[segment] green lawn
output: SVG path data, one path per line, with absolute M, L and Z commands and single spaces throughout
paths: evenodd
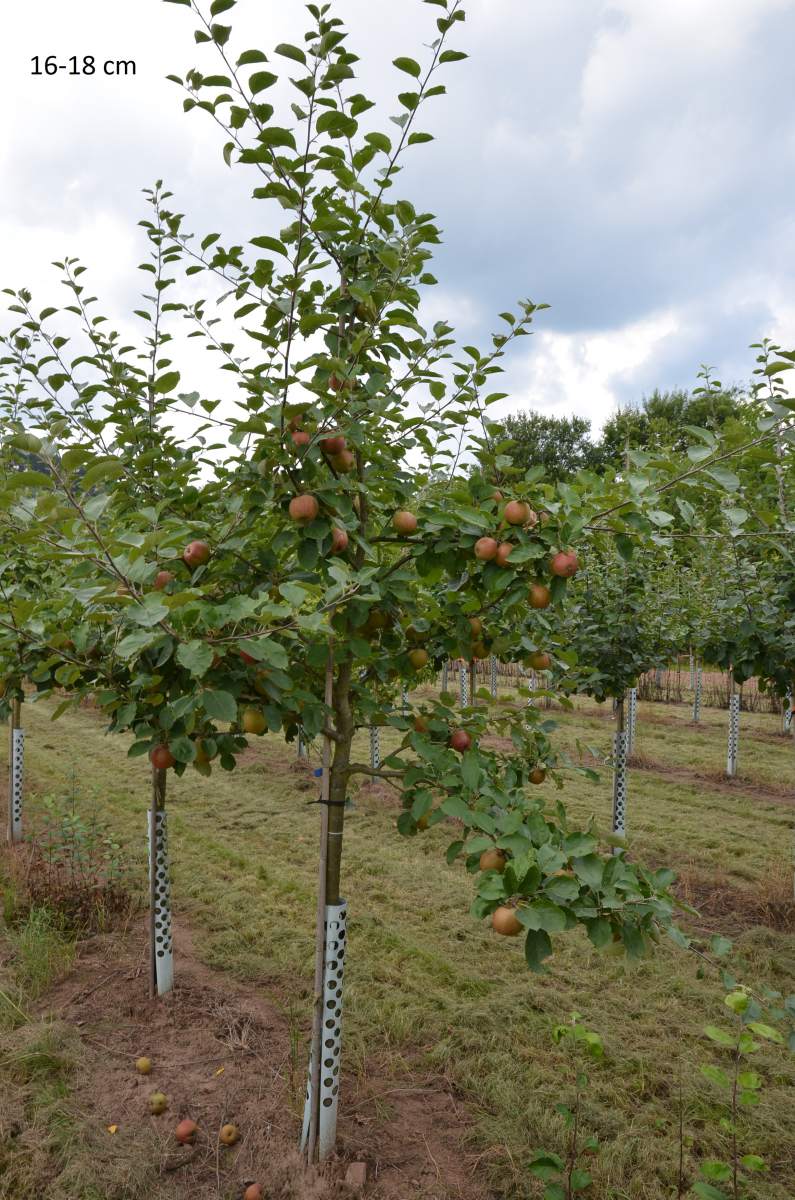
M 345 826 L 344 872 L 349 914 L 344 1051 L 349 1071 L 398 1080 L 429 1067 L 451 1081 L 471 1118 L 467 1147 L 500 1197 L 540 1197 L 542 1188 L 526 1169 L 535 1148 L 563 1149 L 562 1124 L 553 1106 L 571 1096 L 571 1063 L 551 1038 L 551 1028 L 574 1010 L 605 1039 L 605 1060 L 589 1068 L 591 1086 L 584 1103 L 583 1124 L 605 1144 L 593 1166 L 595 1198 L 659 1200 L 676 1194 L 678 1080 L 683 1078 L 687 1166 L 720 1154 L 718 1096 L 697 1065 L 717 1059 L 701 1028 L 724 1019 L 723 991 L 715 975 L 692 955 L 663 944 L 654 960 L 635 966 L 597 954 L 578 934 L 560 939 L 547 976 L 528 975 L 518 942 L 499 939 L 467 914 L 473 888 L 463 868 L 443 863 L 448 835 L 439 827 L 408 841 L 396 835 L 396 804 L 385 784 L 357 793 Z M 175 909 L 193 925 L 197 950 L 207 964 L 263 985 L 307 1015 L 312 966 L 318 814 L 316 781 L 296 765 L 294 749 L 267 735 L 231 776 L 217 769 L 208 781 L 192 771 L 172 784 L 169 811 Z M 719 778 L 725 764 L 726 712 L 706 708 L 700 729 L 692 727 L 685 707 L 640 704 L 636 750 L 641 764 L 630 776 L 628 814 L 633 856 L 671 865 L 722 890 L 723 928 L 740 928 L 734 973 L 749 982 L 795 992 L 795 934 L 757 926 L 745 915 L 758 894 L 789 895 L 795 788 L 795 742 L 775 736 L 780 717 L 742 714 L 739 779 L 728 789 Z M 143 876 L 148 778 L 146 761 L 126 759 L 124 740 L 107 736 L 95 712 L 72 712 L 51 724 L 51 703 L 25 705 L 28 810 L 33 820 L 41 797 L 77 790 L 81 804 L 112 821 Z M 765 1083 L 760 1106 L 743 1115 L 741 1150 L 761 1154 L 771 1166 L 747 1195 L 784 1200 L 795 1196 L 795 1125 L 792 1119 L 795 1060 L 776 1050 L 757 1055 Z M 579 700 L 575 714 L 559 713 L 562 743 L 576 758 L 578 741 L 607 754 L 613 729 L 606 707 Z M 604 829 L 610 821 L 610 773 L 604 768 L 598 785 L 572 773 L 562 797 L 577 820 L 596 813 Z M 368 754 L 364 735 L 358 760 Z

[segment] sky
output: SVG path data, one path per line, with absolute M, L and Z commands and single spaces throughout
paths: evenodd
M 486 345 L 500 312 L 525 296 L 552 305 L 510 359 L 500 390 L 511 393 L 496 412 L 533 408 L 549 414 L 586 416 L 596 432 L 611 413 L 658 388 L 692 387 L 703 362 L 726 384 L 747 382 L 754 363 L 748 344 L 767 336 L 792 349 L 795 341 L 795 0 L 470 0 L 452 43 L 471 57 L 446 71 L 447 96 L 433 101 L 421 124 L 436 140 L 415 150 L 399 185 L 419 209 L 436 213 L 445 236 L 434 266 L 441 285 L 429 297 L 426 314 L 451 319 L 463 341 Z M 239 241 L 261 232 L 262 206 L 250 201 L 251 175 L 221 162 L 222 133 L 200 113 L 183 114 L 179 89 L 164 77 L 195 65 L 209 73 L 212 50 L 193 45 L 195 21 L 185 7 L 154 0 L 27 0 L 6 8 L 0 53 L 4 95 L 0 132 L 0 287 L 30 286 L 42 307 L 57 295 L 56 257 L 79 255 L 90 269 L 91 288 L 122 328 L 135 329 L 136 266 L 146 249 L 137 223 L 146 213 L 141 190 L 162 177 L 190 228 Z M 440 10 L 416 0 L 335 0 L 334 8 L 351 30 L 362 89 L 392 114 L 407 80 L 389 65 L 398 54 L 422 59 Z M 237 8 L 219 19 L 234 24 L 236 50 L 300 40 L 308 19 L 300 0 L 238 0 Z M 33 76 L 31 59 L 48 55 L 136 61 L 136 75 Z M 201 390 L 203 365 L 195 359 L 191 383 Z

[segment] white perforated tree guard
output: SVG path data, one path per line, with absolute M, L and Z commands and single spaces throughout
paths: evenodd
M 403 716 L 407 714 L 409 707 L 409 696 L 408 689 L 404 686 L 401 687 L 401 707 Z
M 441 685 L 441 691 L 446 693 L 448 686 L 448 679 L 449 665 L 447 661 L 445 661 L 442 666 Z
M 492 699 L 497 699 L 497 660 L 495 656 L 491 656 L 490 661 L 490 694 Z
M 793 730 L 793 695 L 789 692 L 783 705 L 782 716 L 782 732 L 787 733 Z
M 167 816 L 165 810 L 149 811 L 149 854 L 150 870 L 154 843 L 155 863 L 154 920 L 153 966 L 156 995 L 164 995 L 173 989 L 173 961 L 172 920 L 167 831 Z M 154 832 L 152 827 L 154 818 Z
M 461 707 L 466 707 L 469 702 L 469 687 L 466 666 L 462 663 L 459 668 L 459 683 L 460 703 Z
M 344 967 L 347 909 L 346 901 L 342 901 L 337 905 L 326 905 L 322 1035 L 322 1055 L 320 1077 L 319 1114 L 317 1143 L 319 1160 L 323 1161 L 331 1155 L 335 1146 L 339 1093 Z M 305 1148 L 308 1142 L 313 1102 L 312 1085 L 313 1065 L 310 1059 L 301 1143 L 301 1150 Z
M 381 764 L 380 749 L 380 730 L 378 726 L 371 726 L 369 730 L 370 756 L 370 765 L 372 770 L 378 770 Z
M 737 763 L 739 743 L 739 730 L 740 698 L 739 693 L 735 692 L 730 696 L 727 756 L 727 763 L 726 772 L 729 777 L 735 777 L 737 770 Z
M 307 747 L 305 742 L 303 728 L 299 726 L 297 742 L 297 757 L 300 759 L 308 759 L 308 754 Z
M 627 778 L 626 760 L 627 756 L 627 731 L 617 731 L 614 735 L 614 761 L 612 825 L 613 833 L 623 837 L 626 832 Z M 614 853 L 619 852 L 616 847 Z
M 690 651 L 689 661 L 690 688 L 693 689 L 695 685 L 695 665 L 694 654 Z
M 23 789 L 24 785 L 24 731 L 20 728 L 11 728 L 10 739 L 9 785 L 9 820 L 8 839 L 11 844 L 22 842 Z
M 633 748 L 635 739 L 637 719 L 637 688 L 632 688 L 627 692 L 628 703 L 627 726 L 627 753 L 631 755 Z
M 694 692 L 693 709 L 693 722 L 696 723 L 700 722 L 702 694 L 702 667 L 699 665 L 696 672 L 696 679 Z

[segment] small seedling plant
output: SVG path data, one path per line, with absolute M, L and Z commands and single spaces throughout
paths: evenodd
M 571 1200 L 588 1192 L 593 1182 L 590 1172 L 583 1163 L 600 1152 L 597 1136 L 583 1134 L 583 1098 L 589 1086 L 589 1080 L 585 1067 L 587 1063 L 601 1060 L 604 1055 L 603 1041 L 599 1035 L 582 1024 L 581 1014 L 573 1012 L 568 1023 L 555 1026 L 552 1036 L 556 1044 L 565 1046 L 570 1058 L 574 1089 L 572 1100 L 559 1103 L 554 1107 L 563 1120 L 565 1129 L 566 1152 L 564 1156 L 547 1150 L 537 1151 L 530 1164 L 530 1172 L 545 1183 L 543 1200 Z

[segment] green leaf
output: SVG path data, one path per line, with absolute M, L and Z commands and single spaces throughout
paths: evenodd
M 173 391 L 179 383 L 181 374 L 177 371 L 172 371 L 164 374 L 154 381 L 153 386 L 154 390 L 160 394 L 164 394 Z
M 702 1181 L 697 1181 L 693 1186 L 693 1192 L 704 1200 L 730 1200 L 726 1193 L 714 1187 L 710 1184 Z
M 767 1170 L 765 1162 L 760 1156 L 752 1154 L 748 1154 L 740 1157 L 740 1163 L 746 1170 L 755 1171 Z
M 197 640 L 193 640 L 187 643 L 179 645 L 176 654 L 176 661 L 183 666 L 196 678 L 201 678 L 207 671 L 211 665 L 214 657 L 211 647 L 205 642 Z
M 123 464 L 116 459 L 106 459 L 95 464 L 86 471 L 79 481 L 80 488 L 87 491 L 98 483 L 111 479 L 118 478 L 124 474 Z
M 702 1075 L 711 1082 L 725 1089 L 731 1088 L 731 1081 L 727 1073 L 717 1066 L 711 1065 L 701 1065 L 700 1070 Z
M 543 930 L 530 929 L 527 934 L 524 947 L 526 963 L 532 972 L 540 973 L 544 972 L 543 960 L 552 955 L 552 946 L 548 934 Z
M 405 57 L 400 57 L 393 60 L 393 65 L 399 69 L 415 78 L 419 78 L 421 74 L 421 67 L 415 60 Z
M 716 1026 L 706 1026 L 704 1030 L 705 1035 L 713 1041 L 720 1045 L 727 1047 L 734 1048 L 736 1042 L 735 1038 Z
M 210 9 L 210 16 L 215 17 L 235 6 L 236 0 L 213 0 Z
M 732 472 L 724 467 L 717 466 L 707 469 L 706 473 L 713 479 L 723 487 L 730 491 L 735 491 L 739 488 L 740 482 L 739 478 Z
M 204 691 L 201 696 L 201 702 L 205 712 L 211 719 L 232 723 L 237 719 L 237 704 L 234 697 L 226 691 L 219 690 L 217 691 Z
M 466 53 L 460 51 L 450 50 L 446 50 L 440 55 L 439 60 L 440 64 L 465 60 L 469 57 Z
M 305 65 L 306 63 L 306 55 L 301 49 L 291 44 L 281 43 L 275 47 L 275 53 Z
M 249 80 L 249 84 L 252 94 L 256 95 L 260 92 L 272 86 L 278 81 L 278 76 L 270 72 L 260 71 L 252 74 Z
M 708 1179 L 718 1182 L 726 1182 L 732 1178 L 732 1172 L 731 1167 L 727 1164 L 718 1160 L 705 1160 L 701 1165 L 700 1169 L 703 1175 Z
M 267 61 L 267 57 L 261 50 L 252 49 L 241 54 L 237 61 L 237 66 L 243 66 Z
M 760 1037 L 766 1040 L 783 1045 L 784 1043 L 784 1038 L 780 1032 L 771 1026 L 761 1022 L 754 1021 L 748 1023 L 748 1028 Z
M 463 782 L 470 790 L 475 791 L 478 789 L 481 779 L 481 771 L 478 754 L 470 750 L 463 755 L 461 763 L 461 774 Z
M 566 913 L 563 909 L 549 900 L 542 898 L 517 909 L 517 915 L 526 928 L 536 931 L 540 930 L 547 933 L 560 932 L 566 929 L 567 925 Z

